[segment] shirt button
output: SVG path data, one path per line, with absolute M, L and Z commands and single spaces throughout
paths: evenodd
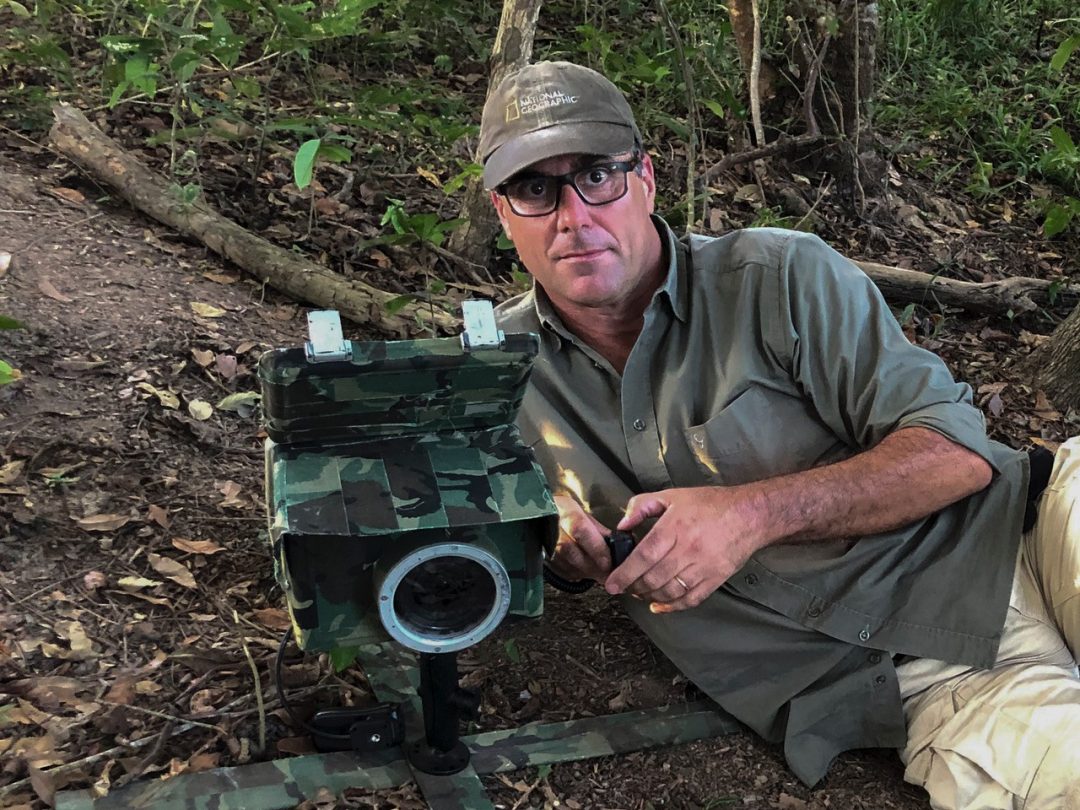
M 875 665 L 880 663 L 882 658 L 880 653 L 875 652 L 870 654 L 869 658 L 869 662 Z
M 864 629 L 860 631 L 859 636 L 860 641 L 865 642 L 869 640 L 871 635 L 869 630 L 864 628 Z
M 808 609 L 807 614 L 810 617 L 815 618 L 820 616 L 822 612 L 821 606 L 814 605 Z
M 874 680 L 875 684 L 880 685 L 884 685 L 886 682 L 886 677 L 882 675 L 878 675 Z
M 644 420 L 639 418 L 633 421 L 633 426 L 636 431 L 644 431 L 646 427 L 646 424 Z
M 747 585 L 753 586 L 758 583 L 758 575 L 751 573 L 746 576 L 744 580 Z

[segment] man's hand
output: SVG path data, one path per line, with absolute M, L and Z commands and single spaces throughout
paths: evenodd
M 554 496 L 559 513 L 559 536 L 554 553 L 548 564 L 556 573 L 569 580 L 591 579 L 602 582 L 611 571 L 611 555 L 603 539 L 610 531 L 583 510 L 580 504 L 568 496 Z
M 616 528 L 630 531 L 647 518 L 658 518 L 652 528 L 639 542 L 630 557 L 606 580 L 605 589 L 612 594 L 626 592 L 649 601 L 653 612 L 668 612 L 690 608 L 699 604 L 739 570 L 764 541 L 759 522 L 753 514 L 754 501 L 744 496 L 741 487 L 702 487 L 666 490 L 634 496 L 628 503 L 625 515 Z

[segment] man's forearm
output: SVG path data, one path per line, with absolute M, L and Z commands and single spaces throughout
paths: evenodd
M 872 449 L 838 463 L 748 485 L 759 531 L 759 545 L 865 535 L 894 529 L 932 513 L 987 486 L 993 473 L 988 463 L 977 454 L 928 429 L 915 427 L 898 430 Z

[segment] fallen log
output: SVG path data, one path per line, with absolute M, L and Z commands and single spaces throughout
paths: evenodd
M 865 272 L 880 290 L 886 299 L 913 302 L 929 306 L 956 307 L 975 313 L 1001 316 L 1016 315 L 1051 306 L 1053 282 L 1027 277 L 1014 277 L 990 282 L 976 283 L 944 278 L 940 276 L 863 261 L 855 261 L 856 265 Z M 1075 301 L 1080 293 L 1080 285 L 1069 285 L 1058 283 L 1056 304 Z
M 78 109 L 66 104 L 58 104 L 53 109 L 55 121 L 49 136 L 59 151 L 116 191 L 132 206 L 184 235 L 197 239 L 213 251 L 291 298 L 338 311 L 345 317 L 359 324 L 369 325 L 404 336 L 415 332 L 418 323 L 449 331 L 460 330 L 460 319 L 437 307 L 430 307 L 425 303 L 409 302 L 392 313 L 385 306 L 400 294 L 379 289 L 362 281 L 351 280 L 273 244 L 220 215 L 203 202 L 187 203 L 179 200 L 167 180 L 149 169 L 94 125 Z
M 49 134 L 58 150 L 120 193 L 132 206 L 186 235 L 197 239 L 214 251 L 291 298 L 338 311 L 357 323 L 368 324 L 403 335 L 415 331 L 417 322 L 431 324 L 448 332 L 460 329 L 460 321 L 445 310 L 412 301 L 391 314 L 385 306 L 399 295 L 359 281 L 351 281 L 328 269 L 274 245 L 213 211 L 202 201 L 190 204 L 179 201 L 166 180 L 148 169 L 68 104 L 54 106 L 55 124 Z M 1001 316 L 1029 312 L 1050 305 L 1052 282 L 1022 276 L 986 283 L 967 282 L 869 262 L 856 262 L 889 300 L 920 303 L 929 306 L 955 307 L 981 314 Z M 1060 285 L 1059 292 L 1063 300 L 1075 300 L 1080 287 Z

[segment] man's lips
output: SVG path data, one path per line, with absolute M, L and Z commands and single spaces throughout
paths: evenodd
M 558 258 L 562 260 L 571 259 L 585 259 L 594 258 L 606 252 L 606 248 L 596 248 L 596 249 L 568 252 L 560 255 Z

